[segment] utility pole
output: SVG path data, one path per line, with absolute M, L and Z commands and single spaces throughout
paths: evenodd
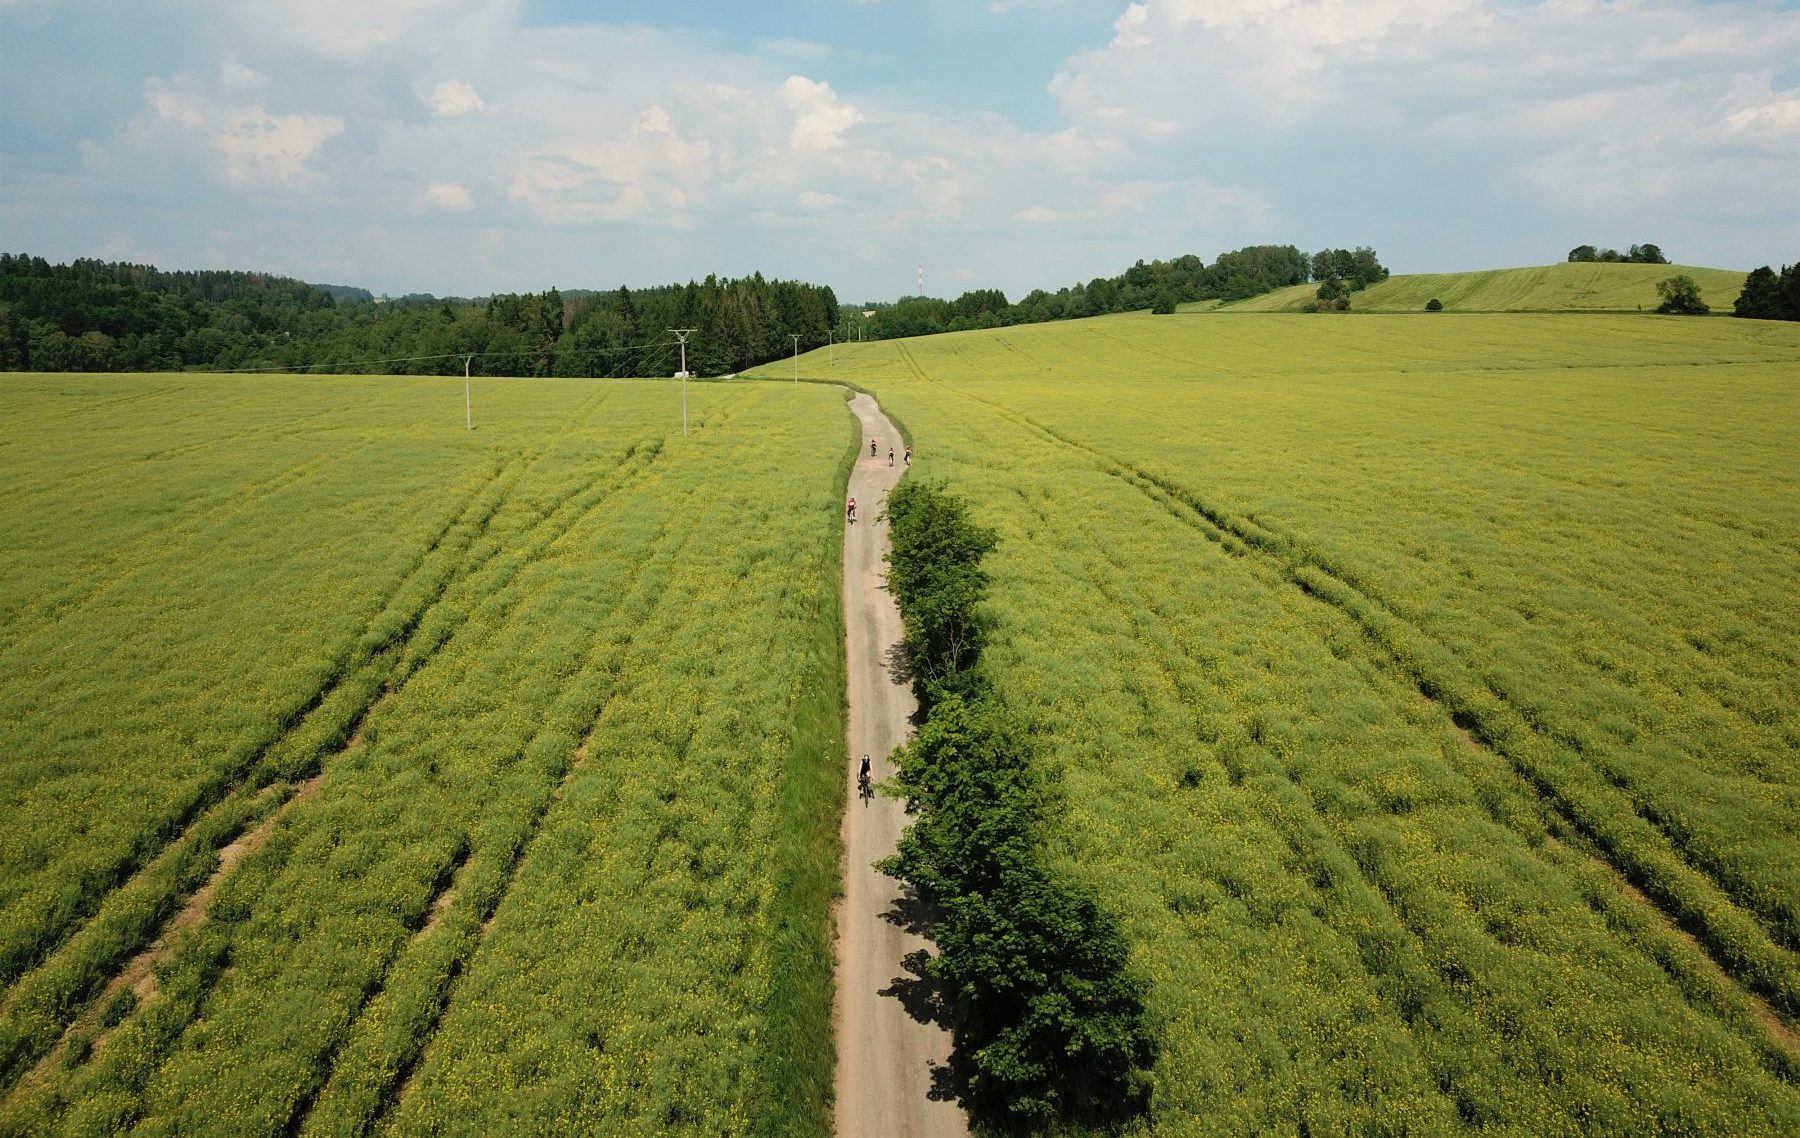
M 835 371 L 835 329 L 828 329 L 829 359 L 829 366 L 832 371 Z
M 470 386 L 470 367 L 473 356 L 465 354 L 464 358 L 465 364 L 465 404 L 466 428 L 472 432 L 472 400 Z
M 798 340 L 799 338 L 797 334 L 789 334 L 794 343 L 793 351 L 794 371 L 794 382 L 797 386 L 798 369 L 797 365 L 798 355 Z
M 685 360 L 685 346 L 688 338 L 697 329 L 687 328 L 685 329 L 668 329 L 677 339 L 681 347 L 681 360 L 680 375 L 682 382 L 682 420 L 684 437 L 688 434 L 686 383 L 688 375 L 687 366 Z

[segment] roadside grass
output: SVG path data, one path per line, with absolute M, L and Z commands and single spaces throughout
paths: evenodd
M 1167 1133 L 1386 1129 L 1781 1134 L 1800 1126 L 1796 1023 L 1800 713 L 1800 453 L 1800 330 L 1633 317 L 1444 314 L 1430 319 L 1326 320 L 1259 314 L 1184 320 L 1131 316 L 838 348 L 839 369 L 910 423 L 922 477 L 944 477 L 1002 537 L 991 563 L 997 637 L 986 658 L 1005 697 L 1060 769 L 1069 808 L 1057 831 L 1065 862 L 1121 914 L 1163 1035 L 1151 1123 Z

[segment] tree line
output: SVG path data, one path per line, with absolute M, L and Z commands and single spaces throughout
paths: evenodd
M 1129 966 L 1129 947 L 1115 918 L 1101 907 L 1094 891 L 1054 862 L 1042 836 L 1056 793 L 1028 731 L 995 693 L 978 664 L 990 623 L 980 605 L 988 580 L 981 564 L 998 537 L 971 519 L 964 503 L 938 484 L 908 480 L 890 494 L 886 507 L 892 541 L 888 580 L 901 609 L 905 655 L 924 716 L 915 738 L 896 752 L 897 783 L 915 820 L 881 869 L 905 881 L 940 915 L 932 933 L 939 951 L 925 969 L 947 989 L 955 1044 L 952 1063 L 976 1121 L 1004 1129 L 1053 1126 L 1063 1119 L 1110 1125 L 1147 1109 L 1156 1045 L 1145 1018 L 1146 981 Z
M 971 290 L 952 300 L 925 297 L 903 298 L 894 303 L 864 305 L 871 313 L 860 332 L 865 338 L 887 339 L 1097 316 L 1129 311 L 1174 312 L 1179 304 L 1205 300 L 1235 301 L 1305 282 L 1321 267 L 1342 277 L 1359 278 L 1373 270 L 1386 279 L 1371 249 L 1326 250 L 1310 258 L 1293 245 L 1257 245 L 1219 254 L 1212 264 L 1193 254 L 1148 263 L 1141 259 L 1118 276 L 1098 277 L 1050 292 L 1036 288 L 1014 304 L 996 289 Z M 854 309 L 847 334 L 858 334 Z M 1336 257 L 1345 257 L 1341 272 Z
M 1800 263 L 1783 266 L 1779 273 L 1766 265 L 1753 270 L 1747 277 L 1741 293 L 1734 304 L 1734 316 L 1748 318 L 1800 321 Z
M 1587 263 L 1591 262 L 1616 263 L 1669 264 L 1668 260 L 1657 244 L 1632 244 L 1626 253 L 1622 254 L 1613 249 L 1600 249 L 1590 244 L 1579 245 L 1571 250 L 1566 259 L 1572 263 Z
M 151 266 L 82 259 L 64 265 L 26 254 L 0 253 L 0 370 L 68 371 L 289 370 L 423 374 L 473 373 L 554 376 L 668 375 L 679 369 L 682 356 L 669 328 L 690 328 L 687 369 L 702 376 L 730 373 L 824 344 L 833 337 L 886 339 L 1143 310 L 1172 313 L 1179 304 L 1202 300 L 1238 300 L 1314 279 L 1347 293 L 1388 276 L 1371 249 L 1327 249 L 1308 257 L 1293 245 L 1259 245 L 1222 253 L 1210 265 L 1197 255 L 1137 263 L 1115 277 L 1099 277 L 1051 292 L 1037 288 L 1014 304 L 999 289 L 973 289 L 952 300 L 911 296 L 892 303 L 841 305 L 830 287 L 765 278 L 760 274 L 606 292 L 557 290 L 471 299 L 415 294 L 392 300 L 349 286 L 317 285 L 272 274 L 236 271 L 162 271 Z
M 0 370 L 70 371 L 229 370 L 279 369 L 398 374 L 453 374 L 468 366 L 474 374 L 585 376 L 667 375 L 678 369 L 682 355 L 669 328 L 695 328 L 686 353 L 690 372 L 713 375 L 736 371 L 789 354 L 797 338 L 802 348 L 825 342 L 841 311 L 830 287 L 761 277 L 719 278 L 637 290 L 504 294 L 478 299 L 415 296 L 387 302 L 359 289 L 314 285 L 281 276 L 242 272 L 165 272 L 149 266 L 82 260 L 61 266 L 30 255 L 0 254 Z

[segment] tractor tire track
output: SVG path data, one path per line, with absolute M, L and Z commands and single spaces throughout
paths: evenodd
M 577 774 L 586 767 L 594 734 L 618 695 L 615 680 L 645 618 L 662 607 L 664 595 L 655 585 L 681 556 L 693 538 L 694 526 L 682 526 L 672 547 L 669 538 L 686 512 L 672 510 L 651 542 L 658 551 L 647 560 L 631 588 L 621 592 L 598 624 L 608 628 L 637 603 L 649 604 L 642 618 L 624 626 L 616 638 L 597 638 L 564 689 L 580 693 L 603 675 L 608 677 L 601 698 L 584 697 L 586 722 L 580 741 L 560 770 L 550 770 L 548 790 L 531 808 L 515 840 L 497 852 L 477 851 L 460 871 L 464 876 L 474 873 L 478 865 L 498 861 L 497 882 L 492 888 L 472 891 L 460 920 L 454 913 L 454 901 L 440 901 L 439 917 L 428 917 L 415 934 L 388 961 L 376 986 L 369 990 L 321 1066 L 319 1082 L 295 1104 L 286 1133 L 368 1134 L 405 1100 L 413 1085 L 414 1075 L 429 1062 L 441 1021 L 452 1009 L 468 967 L 482 947 L 517 878 Z M 406 968 L 406 960 L 439 928 L 460 939 L 441 960 L 420 965 L 441 974 L 428 978 L 426 1004 L 418 1029 L 407 1036 L 401 1053 L 379 1056 L 387 1075 L 339 1092 L 336 1085 L 359 1078 L 360 1072 L 341 1073 L 337 1060 L 352 1044 L 365 1011 L 390 988 L 395 970 Z M 583 503 L 557 534 L 539 537 L 539 549 L 547 549 L 599 503 Z M 499 627 L 521 599 L 500 597 L 490 594 L 501 608 L 492 618 L 483 615 L 483 627 Z M 522 748 L 526 754 L 556 716 L 552 713 Z M 314 1108 L 328 1102 L 329 1117 L 313 1118 Z M 659 441 L 643 450 L 652 460 L 661 450 Z M 349 1102 L 341 1106 L 326 1097 L 335 1093 Z
M 457 560 L 438 579 L 428 595 L 399 626 L 374 644 L 387 673 L 387 681 L 334 732 L 339 742 L 334 755 L 361 747 L 361 723 L 380 702 L 398 693 L 416 672 L 453 637 L 454 629 L 442 632 L 421 649 L 416 642 L 426 616 L 440 604 L 453 586 L 473 575 L 503 548 L 497 544 L 473 560 Z M 510 498 L 520 478 L 551 444 L 547 442 L 504 467 L 502 473 L 512 471 L 512 479 L 499 486 L 483 509 L 476 524 L 468 527 L 468 539 L 456 544 L 455 557 L 464 558 L 482 539 L 494 516 Z M 584 494 L 600 482 L 613 481 L 623 486 L 635 478 L 660 452 L 660 439 L 645 448 L 634 443 L 609 467 L 602 467 L 580 487 Z M 287 774 L 306 781 L 298 783 L 310 794 L 318 785 L 330 756 L 321 754 L 309 765 L 303 762 Z M 224 976 L 222 971 L 211 976 L 199 989 L 184 992 L 184 997 L 196 1014 L 207 993 Z M 539 530 L 568 504 L 567 497 L 527 522 L 527 532 Z M 572 422 L 556 438 L 565 437 L 589 418 L 608 394 L 602 389 L 585 409 L 580 422 Z M 146 967 L 167 963 L 187 937 L 160 951 Z M 255 831 L 255 848 L 259 848 L 272 832 L 276 818 L 270 818 Z M 557 525 L 539 541 L 539 549 L 559 538 L 574 522 Z M 181 1023 L 166 1024 L 162 1047 L 170 1046 L 181 1030 Z M 277 813 L 282 815 L 306 796 L 298 795 L 289 798 Z M 478 605 L 493 600 L 500 587 L 496 586 L 474 602 Z M 225 875 L 222 869 L 208 880 L 206 889 L 215 888 Z M 380 991 L 379 983 L 366 991 L 360 1009 Z M 436 542 L 415 567 L 415 572 L 436 548 Z M 205 914 L 189 917 L 190 924 L 198 924 Z M 234 858 L 223 869 L 230 869 L 240 858 Z M 184 913 L 191 914 L 195 908 L 191 901 Z M 135 962 L 125 970 L 135 974 Z M 90 999 L 87 1008 L 99 1006 Z M 455 522 L 445 525 L 446 533 Z M 448 879 L 439 888 L 448 888 Z
M 83 888 L 87 904 L 40 935 L 22 963 L 3 975 L 9 983 L 73 935 L 110 895 L 168 847 L 180 841 L 208 811 L 253 777 L 295 730 L 391 648 L 402 647 L 408 674 L 449 637 L 446 631 L 422 653 L 411 650 L 427 615 L 440 603 L 454 583 L 478 571 L 501 550 L 497 544 L 472 562 L 465 557 L 482 542 L 496 514 L 507 504 L 519 482 L 547 449 L 586 421 L 610 393 L 602 387 L 582 411 L 580 423 L 573 421 L 559 434 L 500 467 L 494 477 L 471 493 L 461 512 L 446 521 L 408 571 L 400 577 L 381 600 L 358 641 L 310 694 L 278 717 L 269 736 L 204 782 L 170 818 L 152 827 L 146 838 L 112 865 L 90 875 Z M 382 619 L 416 582 L 425 592 L 403 615 Z M 353 713 L 338 737 L 344 738 L 357 727 L 372 705 L 373 697 Z M 633 446 L 620 458 L 620 465 L 628 465 L 636 452 Z M 442 549 L 441 567 L 432 563 Z

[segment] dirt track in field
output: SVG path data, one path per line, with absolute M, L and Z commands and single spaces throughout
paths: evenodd
M 892 853 L 907 820 L 899 800 L 878 796 L 864 802 L 855 794 L 855 778 L 862 754 L 871 754 L 876 781 L 892 776 L 891 751 L 908 736 L 915 703 L 906 681 L 896 679 L 891 664 L 902 634 L 899 612 L 885 585 L 883 556 L 888 547 L 886 524 L 878 521 L 886 496 L 903 474 L 901 437 L 870 396 L 859 393 L 849 405 L 861 421 L 863 442 L 847 493 L 857 500 L 859 520 L 846 526 L 843 595 L 848 653 L 849 745 L 845 773 L 851 792 L 841 832 L 845 851 L 844 894 L 837 911 L 835 1132 L 844 1138 L 966 1136 L 967 1120 L 950 1091 L 947 1068 L 952 1043 L 937 990 L 921 976 L 920 965 L 930 947 L 918 909 L 900 883 L 873 870 L 872 863 Z M 870 457 L 868 439 L 878 440 L 878 455 Z M 896 451 L 895 465 L 887 458 L 890 444 Z

